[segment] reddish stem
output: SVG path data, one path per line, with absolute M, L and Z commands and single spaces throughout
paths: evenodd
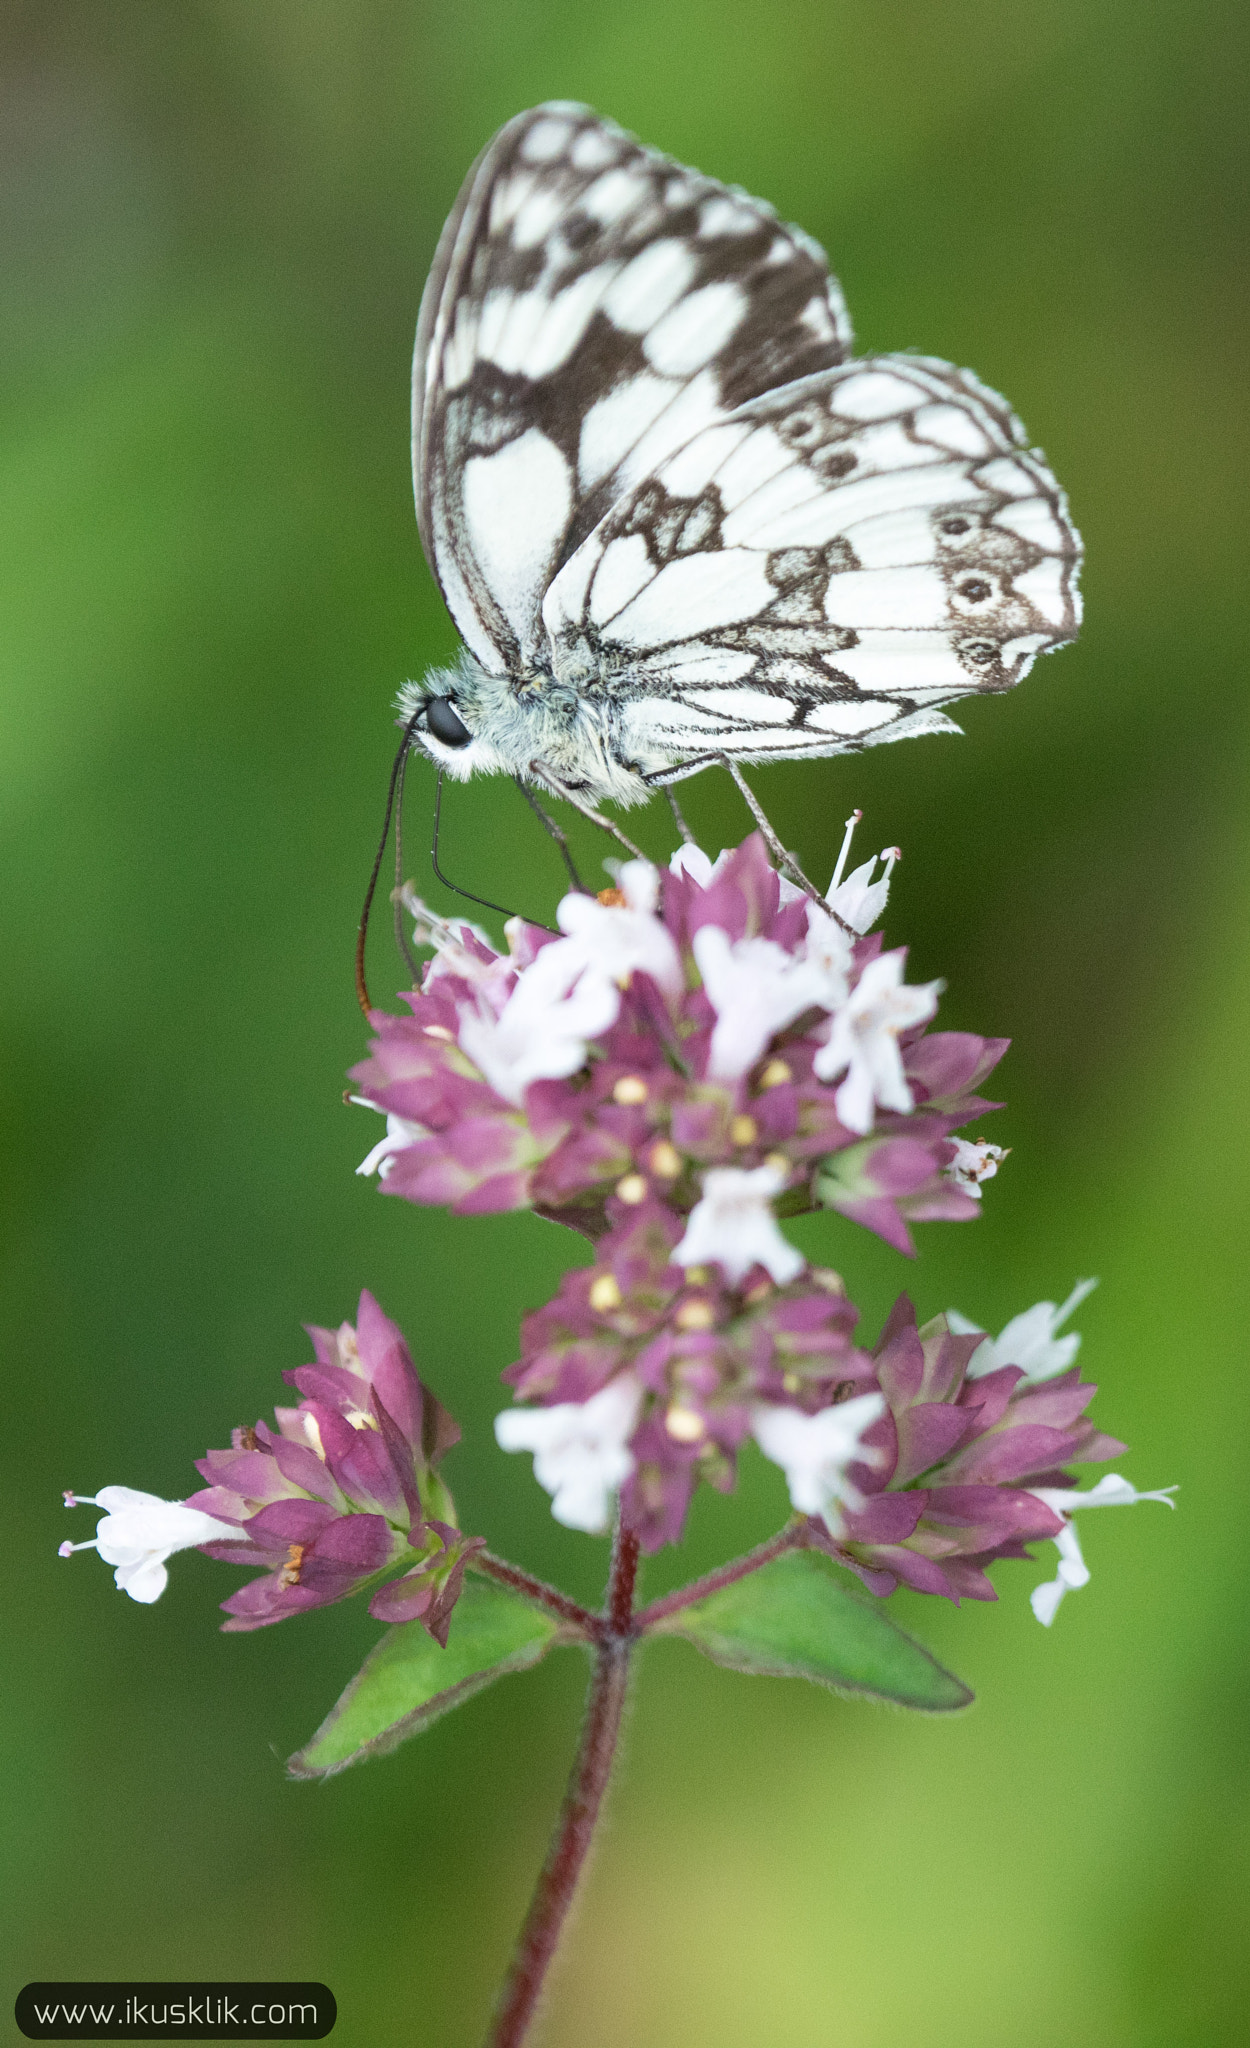
M 736 1582 L 793 1548 L 806 1546 L 807 1540 L 804 1525 L 790 1525 L 773 1538 L 723 1567 L 689 1583 L 638 1611 L 633 1618 L 633 1630 L 640 1635 L 651 1629 L 664 1618 L 687 1607 Z
M 606 1620 L 611 1631 L 625 1635 L 633 1633 L 633 1603 L 639 1559 L 640 1543 L 637 1535 L 618 1526 L 615 1534 L 605 1610 Z
M 484 1550 L 471 1557 L 470 1566 L 504 1584 L 574 1625 L 589 1638 L 597 1640 L 602 1626 L 600 1618 L 558 1590 L 516 1566 Z
M 626 1694 L 633 1638 L 632 1611 L 639 1550 L 637 1537 L 617 1529 L 603 1618 L 598 1624 L 598 1643 L 579 1748 L 565 1795 L 560 1817 L 508 1973 L 487 2048 L 518 2048 L 527 2032 L 587 1855 L 612 1767 Z

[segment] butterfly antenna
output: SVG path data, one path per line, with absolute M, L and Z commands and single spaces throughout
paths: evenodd
M 484 899 L 452 882 L 440 868 L 438 859 L 444 770 L 439 767 L 436 788 L 431 863 L 436 878 L 446 887 L 458 895 L 483 907 L 497 911 L 506 918 L 510 918 L 517 913 L 489 899 Z
M 406 725 L 390 776 L 383 829 L 369 879 L 358 929 L 355 960 L 355 976 L 357 1000 L 363 1013 L 368 1017 L 372 1008 L 365 973 L 365 954 L 369 918 L 388 836 L 397 793 L 415 727 L 424 707 L 420 705 Z
M 579 893 L 589 893 L 576 868 L 568 844 L 567 837 L 556 821 L 545 811 L 522 778 L 518 775 L 514 779 L 523 796 L 557 846 L 574 890 Z

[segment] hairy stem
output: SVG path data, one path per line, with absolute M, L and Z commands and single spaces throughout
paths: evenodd
M 601 1619 L 555 1588 L 505 1560 L 498 1558 L 488 1551 L 480 1551 L 471 1558 L 469 1566 L 509 1587 L 575 1626 L 591 1640 L 597 1640 L 602 1628 Z
M 638 1564 L 638 1539 L 618 1527 L 580 1744 L 553 1839 L 506 1978 L 487 2048 L 518 2048 L 528 2029 L 588 1852 L 613 1763 L 627 1688 L 632 1637 L 633 1596 Z
M 653 1602 L 636 1613 L 633 1620 L 634 1629 L 640 1635 L 648 1631 L 667 1616 L 679 1611 L 742 1579 L 792 1548 L 805 1547 L 807 1540 L 804 1524 L 796 1523 L 788 1526 L 766 1542 L 722 1567 Z

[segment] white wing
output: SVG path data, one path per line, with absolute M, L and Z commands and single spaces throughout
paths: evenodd
M 804 378 L 752 401 L 696 434 L 620 498 L 555 578 L 542 609 L 555 675 L 605 690 L 615 705 L 618 753 L 650 780 L 664 781 L 722 751 L 757 761 L 845 751 L 947 725 L 937 707 L 970 693 L 1006 690 L 1022 678 L 1037 655 L 1076 636 L 1080 543 L 1058 484 L 1005 403 L 967 372 L 933 360 L 901 355 L 867 359 Z
M 781 226 L 767 204 L 682 167 L 581 106 L 555 102 L 520 115 L 499 131 L 469 174 L 444 230 L 422 302 L 414 360 L 413 447 L 418 521 L 427 556 L 469 649 L 490 672 L 522 676 L 549 657 L 539 609 L 550 581 L 619 495 L 700 430 L 761 392 L 846 359 L 851 339 L 843 301 L 819 247 L 798 229 Z

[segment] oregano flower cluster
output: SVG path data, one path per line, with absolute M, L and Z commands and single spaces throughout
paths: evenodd
M 472 926 L 444 922 L 413 898 L 418 937 L 434 949 L 420 989 L 404 994 L 409 1016 L 376 1015 L 372 1056 L 353 1072 L 360 1099 L 387 1114 L 387 1133 L 360 1170 L 378 1172 L 387 1193 L 468 1213 L 531 1207 L 599 1236 L 611 1197 L 628 1207 L 652 1200 L 691 1222 L 723 1263 L 790 1264 L 798 1258 L 774 1232 L 762 1262 L 750 1226 L 735 1252 L 731 1218 L 748 1184 L 713 1175 L 755 1173 L 749 1214 L 833 1207 L 910 1252 L 909 1221 L 975 1216 L 977 1178 L 994 1161 L 951 1136 L 990 1107 L 978 1091 L 1006 1049 L 1006 1041 L 926 1029 L 937 1008 L 938 984 L 906 985 L 904 956 L 867 929 L 883 911 L 894 850 L 879 881 L 870 860 L 816 903 L 772 868 L 760 836 L 711 863 L 697 848 L 684 848 L 662 874 L 645 862 L 626 862 L 602 898 L 571 894 L 559 905 L 559 936 L 513 920 L 503 956 Z
M 759 835 L 714 860 L 686 845 L 665 870 L 630 860 L 600 896 L 566 895 L 555 933 L 512 919 L 503 953 L 473 924 L 443 920 L 408 892 L 417 938 L 432 954 L 401 1015 L 374 1012 L 371 1055 L 352 1072 L 358 1101 L 386 1115 L 386 1133 L 361 1165 L 389 1195 L 468 1213 L 524 1208 L 571 1225 L 594 1244 L 594 1263 L 567 1272 L 553 1301 L 527 1315 L 496 1434 L 503 1449 L 529 1452 L 559 1521 L 592 1534 L 618 1522 L 644 1552 L 680 1541 L 697 1484 L 730 1490 L 748 1440 L 784 1472 L 794 1515 L 786 1541 L 832 1557 L 880 1596 L 901 1585 L 954 1600 L 995 1598 L 988 1567 L 1047 1537 L 1059 1545 L 1059 1577 L 1034 1591 L 1034 1611 L 1048 1624 L 1064 1592 L 1088 1578 L 1070 1517 L 1082 1505 L 1147 1499 L 1116 1474 L 1082 1493 L 1070 1469 L 1124 1450 L 1086 1419 L 1093 1392 L 1074 1363 L 1079 1336 L 1057 1332 L 1092 1283 L 1083 1283 L 1062 1309 L 1039 1303 L 993 1340 L 955 1310 L 921 1325 L 904 1295 L 871 1346 L 839 1274 L 808 1262 L 783 1231 L 787 1217 L 832 1209 L 909 1253 L 916 1220 L 971 1220 L 1005 1155 L 997 1144 L 957 1134 L 996 1106 L 980 1093 L 1006 1041 L 932 1029 L 941 984 L 908 984 L 905 957 L 870 930 L 884 910 L 897 848 L 845 875 L 853 819 L 827 897 L 817 901 L 775 870 Z M 261 1572 L 225 1601 L 227 1629 L 251 1629 L 361 1591 L 377 1620 L 418 1623 L 444 1644 L 468 1569 L 495 1569 L 481 1538 L 462 1536 L 438 1462 L 460 1433 L 417 1374 L 399 1330 L 366 1292 L 355 1326 L 311 1330 L 316 1362 L 285 1375 L 304 1397 L 199 1462 L 207 1486 L 181 1503 L 106 1487 L 97 1544 L 134 1598 L 157 1598 L 171 1551 L 193 1546 Z
M 398 1014 L 372 1011 L 373 1047 L 353 1073 L 356 1101 L 386 1116 L 386 1131 L 359 1168 L 391 1196 L 468 1213 L 526 1209 L 579 1231 L 593 1254 L 525 1317 L 494 1434 L 504 1452 L 526 1452 L 561 1524 L 613 1539 L 604 1603 L 595 1612 L 463 1533 L 441 1466 L 460 1431 L 415 1367 L 400 1329 L 365 1291 L 354 1324 L 309 1328 L 315 1358 L 284 1375 L 300 1396 L 198 1461 L 204 1487 L 176 1502 L 113 1484 L 84 1499 L 103 1509 L 92 1546 L 136 1602 L 160 1597 L 172 1554 L 190 1548 L 253 1574 L 223 1601 L 226 1630 L 253 1630 L 358 1594 L 384 1631 L 317 1731 L 287 1762 L 293 1778 L 320 1778 L 387 1752 L 487 1685 L 563 1646 L 580 1646 L 592 1662 L 579 1746 L 558 1822 L 488 2035 L 493 2048 L 521 2048 L 579 1878 L 617 1749 L 632 1659 L 652 1635 L 675 1634 L 729 1669 L 794 1677 L 936 1713 L 966 1706 L 971 1691 L 882 1611 L 897 1586 L 953 1600 L 994 1600 L 993 1567 L 1053 1540 L 1059 1564 L 1030 1594 L 1043 1626 L 1089 1577 L 1074 1519 L 1083 1508 L 1171 1500 L 1172 1488 L 1143 1494 L 1116 1471 L 1083 1488 L 1075 1471 L 1125 1449 L 1092 1422 L 1069 1319 L 1094 1283 L 1021 1312 L 994 1337 L 953 1307 L 923 1323 L 902 1294 L 873 1343 L 839 1273 L 810 1261 L 785 1232 L 791 1217 L 830 1210 L 908 1254 L 918 1220 L 972 1220 L 1007 1153 L 968 1127 L 996 1106 L 980 1093 L 1005 1042 L 933 1029 L 941 984 L 909 984 L 905 957 L 871 930 L 885 908 L 896 849 L 844 876 L 851 828 L 823 900 L 776 872 L 758 835 L 714 861 L 687 844 L 664 870 L 633 858 L 599 896 L 567 894 L 554 932 L 511 919 L 504 952 L 471 923 L 445 920 L 403 891 L 429 959 Z M 698 1485 L 732 1490 L 743 1455 L 759 1453 L 783 1474 L 792 1513 L 767 1542 L 646 1605 L 638 1600 L 641 1557 L 681 1541 Z

